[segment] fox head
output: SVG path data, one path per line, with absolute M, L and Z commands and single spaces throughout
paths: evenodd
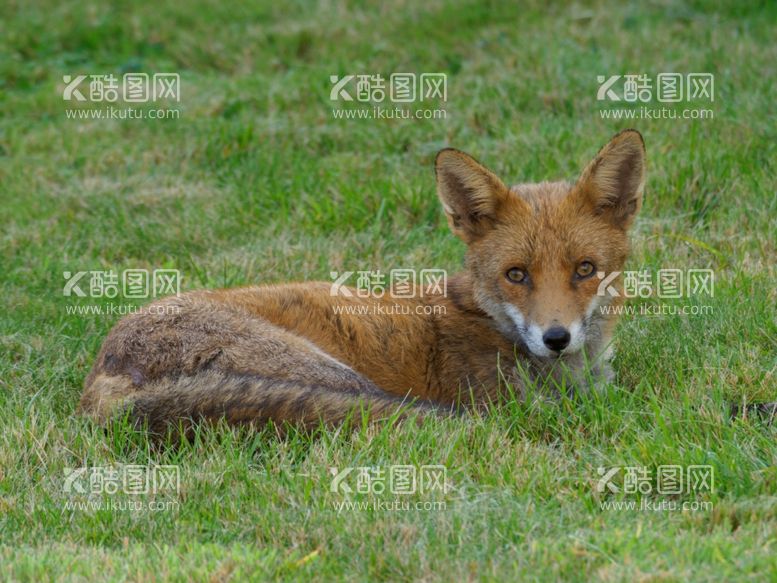
M 464 241 L 468 247 L 466 257 L 475 303 L 494 320 L 502 333 L 514 342 L 525 346 L 534 356 L 550 358 L 578 353 L 585 347 L 601 348 L 603 316 L 596 310 L 606 298 L 596 295 L 601 281 L 597 274 L 622 270 L 628 251 L 627 232 L 641 206 L 645 174 L 645 146 L 640 132 L 626 129 L 613 137 L 587 166 L 575 183 L 553 182 L 522 184 L 509 188 L 493 173 L 467 154 L 454 149 L 443 149 L 436 157 L 437 190 L 452 232 Z

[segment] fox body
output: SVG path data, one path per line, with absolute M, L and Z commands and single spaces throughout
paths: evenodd
M 600 309 L 621 299 L 597 294 L 599 274 L 622 270 L 628 251 L 627 231 L 641 205 L 645 165 L 644 143 L 638 132 L 629 129 L 616 135 L 583 171 L 577 181 L 507 186 L 494 174 L 465 153 L 447 148 L 436 157 L 437 191 L 451 229 L 467 246 L 465 271 L 448 279 L 447 292 L 409 299 L 333 295 L 328 283 L 299 283 L 196 292 L 161 299 L 122 319 L 110 332 L 85 383 L 80 408 L 101 422 L 126 411 L 154 431 L 163 431 L 167 425 L 222 418 L 233 424 L 273 421 L 307 425 L 340 423 L 355 407 L 366 409 L 374 419 L 394 415 L 402 406 L 421 417 L 462 406 L 479 406 L 498 401 L 508 390 L 520 396 L 530 387 L 542 386 L 556 392 L 587 389 L 592 382 L 610 375 L 607 362 L 616 311 Z

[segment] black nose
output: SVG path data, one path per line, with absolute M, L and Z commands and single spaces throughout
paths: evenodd
M 559 352 L 568 346 L 571 336 L 568 330 L 561 326 L 553 326 L 543 334 L 543 343 L 550 349 Z

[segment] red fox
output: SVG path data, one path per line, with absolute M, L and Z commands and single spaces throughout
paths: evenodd
M 224 419 L 231 424 L 274 422 L 309 426 L 340 423 L 355 410 L 367 411 L 372 420 L 411 413 L 420 419 L 462 407 L 481 407 L 512 394 L 522 396 L 532 387 L 546 386 L 556 393 L 585 389 L 610 375 L 608 357 L 617 311 L 600 308 L 620 302 L 622 296 L 597 294 L 601 274 L 622 270 L 628 251 L 627 232 L 641 206 L 645 174 L 645 149 L 641 134 L 628 129 L 614 136 L 587 166 L 576 182 L 545 182 L 507 187 L 496 175 L 467 154 L 454 149 L 440 150 L 435 161 L 437 192 L 452 232 L 467 245 L 464 271 L 448 279 L 446 292 L 408 299 L 332 295 L 330 283 L 295 283 L 210 291 L 196 291 L 162 299 L 119 321 L 109 334 L 86 381 L 79 409 L 103 423 L 121 412 L 159 432 L 172 425 Z M 374 314 L 368 317 L 343 307 L 362 307 Z M 376 310 L 387 303 L 402 305 L 402 310 Z

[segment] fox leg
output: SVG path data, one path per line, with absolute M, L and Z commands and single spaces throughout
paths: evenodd
M 326 353 L 310 341 L 239 308 L 209 301 L 200 293 L 161 301 L 120 321 L 106 339 L 92 371 L 86 380 L 79 409 L 101 422 L 127 410 L 136 421 L 147 423 L 152 432 L 163 432 L 166 426 L 194 421 L 223 419 L 232 424 L 259 423 L 271 420 L 277 423 L 288 422 L 310 427 L 322 422 L 331 425 L 339 424 L 353 411 L 365 410 L 374 419 L 406 414 L 405 408 L 422 416 L 437 411 L 432 403 L 405 399 L 385 392 L 364 376 Z

